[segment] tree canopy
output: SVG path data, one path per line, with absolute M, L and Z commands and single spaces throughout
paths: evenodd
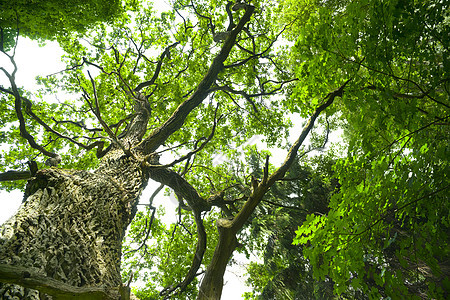
M 35 39 L 46 40 L 52 40 L 71 34 L 75 31 L 80 33 L 95 25 L 99 26 L 101 22 L 109 21 L 118 16 L 123 12 L 122 1 L 118 0 L 108 1 L 60 1 L 56 0 L 44 1 L 20 0 L 5 0 L 0 3 L 0 9 L 2 13 L 0 16 L 0 23 L 1 49 L 9 50 L 13 47 L 16 34 L 18 30 L 22 36 L 27 36 Z
M 389 0 L 335 1 L 303 0 L 230 2 L 173 0 L 169 11 L 159 12 L 150 2 L 128 3 L 94 1 L 44 2 L 5 2 L 5 15 L 0 20 L 2 31 L 2 54 L 12 62 L 12 68 L 0 67 L 10 84 L 0 87 L 1 125 L 0 142 L 11 146 L 0 156 L 3 189 L 23 188 L 27 197 L 41 187 L 38 170 L 53 168 L 99 172 L 115 150 L 141 168 L 144 188 L 149 178 L 161 183 L 145 209 L 137 212 L 133 205 L 128 233 L 122 245 L 122 278 L 124 283 L 134 276 L 145 283 L 145 287 L 133 292 L 142 299 L 174 298 L 189 299 L 208 293 L 220 296 L 224 270 L 234 251 L 259 256 L 264 263 L 252 262 L 248 268 L 248 283 L 254 290 L 244 296 L 248 299 L 322 299 L 425 298 L 446 299 L 450 289 L 449 211 L 450 63 L 449 58 L 450 10 L 445 0 Z M 43 89 L 32 95 L 14 79 L 17 69 L 14 61 L 15 37 L 18 33 L 34 38 L 58 40 L 65 53 L 66 70 L 37 79 Z M 153 200 L 162 190 L 176 197 L 180 207 L 174 212 L 168 212 L 153 206 Z M 176 213 L 178 222 L 167 226 L 160 220 L 165 213 Z M 273 163 L 280 149 L 288 153 L 283 163 Z M 263 143 L 249 144 L 254 136 L 263 137 Z M 344 132 L 334 145 L 330 145 L 337 132 Z M 304 124 L 300 133 L 292 129 L 293 125 Z M 54 98 L 54 93 L 64 93 L 65 99 Z M 26 178 L 35 177 L 24 187 Z

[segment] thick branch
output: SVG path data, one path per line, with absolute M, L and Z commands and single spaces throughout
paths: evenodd
M 152 166 L 148 171 L 149 173 L 149 177 L 173 189 L 176 194 L 180 196 L 187 201 L 188 205 L 195 211 L 201 212 L 202 211 L 206 211 L 210 209 L 210 207 L 206 201 L 199 195 L 195 188 L 186 181 L 182 176 L 175 172 L 166 168 L 160 168 Z
M 324 98 L 324 102 L 318 107 L 316 108 L 305 126 L 296 142 L 292 145 L 283 164 L 270 176 L 268 180 L 268 184 L 272 185 L 276 181 L 284 177 L 285 174 L 290 167 L 294 161 L 297 154 L 298 150 L 303 143 L 306 138 L 313 127 L 315 121 L 320 114 L 324 110 L 331 105 L 336 97 L 342 97 L 343 92 L 345 87 L 352 79 L 348 79 L 341 87 L 330 93 Z
M 101 299 L 115 299 L 119 298 L 119 288 L 112 288 L 108 289 L 91 287 L 75 287 L 70 285 L 46 276 L 34 271 L 27 267 L 28 268 L 4 264 L 0 264 L 0 282 L 5 283 L 17 284 L 24 287 L 36 290 L 54 297 L 57 299 L 84 299 L 88 300 Z
M 225 41 L 220 52 L 214 59 L 207 73 L 194 92 L 191 97 L 178 106 L 178 107 L 168 120 L 158 128 L 151 133 L 150 136 L 143 141 L 140 146 L 145 154 L 148 154 L 153 152 L 166 141 L 166 139 L 183 126 L 184 122 L 187 117 L 207 96 L 210 88 L 217 78 L 218 74 L 222 71 L 224 67 L 223 63 L 227 58 L 231 50 L 235 43 L 237 35 L 241 32 L 244 26 L 249 21 L 255 7 L 248 5 L 245 12 L 238 25 L 231 31 L 229 36 Z
M 23 180 L 31 178 L 31 172 L 29 171 L 6 171 L 8 172 L 0 173 L 0 182 L 4 181 L 8 181 Z
M 327 95 L 324 100 L 325 102 L 315 109 L 296 142 L 291 147 L 283 164 L 266 179 L 268 180 L 263 180 L 254 191 L 238 214 L 236 216 L 233 221 L 233 231 L 237 233 L 242 228 L 244 224 L 261 200 L 267 190 L 278 180 L 282 179 L 296 158 L 298 150 L 312 129 L 316 120 L 320 113 L 333 103 L 335 97 L 341 97 L 344 89 L 350 80 L 347 80 L 341 87 Z

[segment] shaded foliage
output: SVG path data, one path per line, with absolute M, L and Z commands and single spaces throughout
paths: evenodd
M 311 266 L 308 261 L 303 255 L 303 247 L 292 245 L 292 239 L 300 221 L 305 220 L 308 214 L 325 215 L 328 211 L 328 203 L 332 194 L 338 192 L 339 186 L 332 173 L 333 159 L 319 156 L 310 161 L 304 160 L 293 165 L 285 179 L 273 186 L 255 213 L 251 224 L 248 229 L 249 233 L 248 239 L 250 250 L 261 255 L 262 263 L 250 262 L 248 269 L 248 282 L 253 288 L 253 292 L 246 295 L 247 299 L 330 299 L 333 295 L 333 282 L 328 278 L 320 282 L 313 278 Z M 262 171 L 257 169 L 253 172 L 257 174 Z

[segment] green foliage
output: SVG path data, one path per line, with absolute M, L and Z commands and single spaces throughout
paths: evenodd
M 15 42 L 15 37 L 18 31 L 22 35 L 35 39 L 46 40 L 53 39 L 67 35 L 74 31 L 79 32 L 85 32 L 88 28 L 96 25 L 100 22 L 109 21 L 118 16 L 123 10 L 122 5 L 126 5 L 121 0 L 105 1 L 100 0 L 82 1 L 77 0 L 65 1 L 49 0 L 43 1 L 21 0 L 3 0 L 0 5 L 0 9 L 2 13 L 0 17 L 0 22 L 2 49 L 8 50 L 14 46 Z
M 58 40 L 65 53 L 63 60 L 67 65 L 67 70 L 58 74 L 37 79 L 42 87 L 40 94 L 32 97 L 34 112 L 45 122 L 66 135 L 86 145 L 95 141 L 104 140 L 106 148 L 110 142 L 90 107 L 81 94 L 86 93 L 93 99 L 94 90 L 89 74 L 92 76 L 102 118 L 118 135 L 124 130 L 133 111 L 133 101 L 129 91 L 140 83 L 152 80 L 162 53 L 169 46 L 169 51 L 161 62 L 161 70 L 153 84 L 143 88 L 141 92 L 148 96 L 152 115 L 147 134 L 167 120 L 179 104 L 189 98 L 198 82 L 202 79 L 213 58 L 219 51 L 220 45 L 214 43 L 210 32 L 212 23 L 218 31 L 223 29 L 228 21 L 224 5 L 215 1 L 195 2 L 195 9 L 199 14 L 211 16 L 211 24 L 207 19 L 196 16 L 192 4 L 181 1 L 172 4 L 185 17 L 182 23 L 175 11 L 157 12 L 150 3 L 131 6 L 127 14 L 109 20 L 108 27 L 100 23 L 81 32 L 57 35 Z M 284 113 L 286 109 L 277 99 L 269 95 L 252 98 L 250 102 L 243 97 L 218 90 L 188 116 L 183 127 L 172 135 L 166 143 L 167 148 L 182 144 L 177 153 L 184 153 L 194 148 L 195 142 L 208 136 L 215 121 L 223 116 L 216 129 L 214 141 L 206 146 L 203 152 L 195 156 L 199 166 L 188 177 L 204 183 L 204 178 L 213 176 L 214 171 L 204 173 L 202 166 L 210 166 L 213 158 L 212 153 L 228 158 L 235 157 L 242 145 L 255 135 L 263 135 L 269 146 L 280 146 L 284 144 L 291 123 Z M 267 22 L 253 22 L 249 24 L 249 32 L 258 32 L 253 43 L 244 33 L 239 45 L 262 55 L 241 66 L 231 67 L 221 73 L 214 87 L 228 86 L 237 90 L 243 90 L 248 94 L 258 94 L 263 84 L 266 91 L 278 89 L 276 81 L 288 78 L 287 73 L 268 64 L 269 59 L 281 65 L 284 57 L 276 53 L 270 42 L 279 32 L 280 28 L 271 25 Z M 55 137 L 52 133 L 41 129 L 31 122 L 27 128 L 38 137 L 37 141 L 63 157 L 62 167 L 90 169 L 95 167 L 97 163 L 93 151 L 80 150 L 77 145 Z M 4 123 L 10 136 L 1 141 L 5 143 L 17 144 L 17 149 L 12 148 L 2 156 L 4 170 L 15 167 L 14 160 L 21 157 L 21 169 L 26 169 L 25 161 L 33 157 L 41 167 L 44 157 L 38 153 L 32 154 L 25 143 L 18 136 L 17 124 L 9 124 L 14 121 L 13 113 Z M 249 54 L 235 47 L 230 54 L 228 63 L 239 62 Z M 69 99 L 58 103 L 47 103 L 56 91 L 72 95 Z M 259 7 L 257 19 L 264 20 L 272 15 L 271 5 Z M 9 97 L 6 103 L 12 113 L 13 99 Z M 259 87 L 254 84 L 257 79 L 261 82 Z M 267 76 L 273 72 L 274 76 Z
M 177 223 L 166 226 L 161 220 L 165 213 L 163 208 L 158 209 L 155 217 L 151 223 L 152 210 L 148 208 L 143 212 L 138 212 L 128 231 L 127 240 L 123 245 L 123 267 L 122 276 L 126 283 L 132 271 L 134 279 L 140 287 L 135 289 L 136 295 L 142 299 L 164 299 L 158 293 L 164 288 L 182 282 L 191 264 L 195 251 L 195 247 L 197 238 L 195 222 L 191 213 L 179 212 L 179 219 Z M 214 221 L 217 217 L 217 213 L 211 212 L 204 219 L 205 229 L 208 236 L 207 245 L 207 251 L 204 257 L 201 269 L 205 270 L 211 259 L 214 247 L 217 242 L 217 232 Z M 195 279 L 184 292 L 176 294 L 176 299 L 192 299 L 196 297 L 198 292 L 196 287 L 199 279 Z
M 214 138 L 196 155 L 184 176 L 204 197 L 224 190 L 226 200 L 234 200 L 234 214 L 250 193 L 250 175 L 261 178 L 266 153 L 246 144 L 254 136 L 261 135 L 269 147 L 286 148 L 291 113 L 306 117 L 331 92 L 350 79 L 342 98 L 336 100 L 320 122 L 345 131 L 339 158 L 330 150 L 333 161 L 321 157 L 294 166 L 288 175 L 296 180 L 276 183 L 239 236 L 248 245 L 238 251 L 260 253 L 265 264 L 250 263 L 249 282 L 255 289 L 245 297 L 280 298 L 416 298 L 425 295 L 430 298 L 442 299 L 449 294 L 448 263 L 450 254 L 448 242 L 449 222 L 449 93 L 449 10 L 446 1 L 371 0 L 353 1 L 286 0 L 282 1 L 252 1 L 257 8 L 252 20 L 240 35 L 207 99 L 187 116 L 182 128 L 172 135 L 161 150 L 173 149 L 164 159 L 171 160 L 193 150 L 211 133 L 213 125 L 217 124 Z M 0 7 L 3 49 L 12 49 L 16 31 L 33 38 L 58 40 L 65 53 L 66 71 L 38 80 L 42 88 L 39 94 L 32 96 L 21 90 L 33 103 L 33 112 L 53 128 L 83 144 L 102 139 L 107 147 L 111 142 L 91 108 L 95 92 L 102 118 L 117 134 L 123 132 L 133 114 L 132 90 L 143 82 L 149 83 L 140 90 L 148 99 L 152 113 L 146 135 L 164 123 L 181 103 L 190 97 L 222 45 L 213 42 L 212 33 L 226 30 L 228 21 L 223 1 L 210 0 L 194 1 L 173 1 L 171 11 L 159 12 L 150 3 L 86 1 L 3 1 Z M 132 269 L 146 285 L 135 292 L 143 299 L 158 299 L 158 290 L 182 280 L 192 260 L 196 238 L 192 214 L 185 212 L 179 214 L 179 222 L 168 227 L 161 222 L 162 210 L 150 224 L 151 211 L 138 213 L 129 230 L 129 239 L 124 245 L 124 282 Z M 12 97 L 1 94 L 0 143 L 12 146 L 0 153 L 0 171 L 26 170 L 26 161 L 35 159 L 42 168 L 44 159 L 37 151 L 31 150 L 19 133 Z M 40 144 L 62 156 L 62 168 L 93 169 L 98 163 L 93 150 L 86 151 L 38 126 L 37 122 L 26 116 L 27 128 Z M 209 263 L 217 238 L 214 220 L 225 215 L 212 210 L 204 217 L 208 246 L 202 268 Z M 197 293 L 195 280 L 179 298 L 193 298 Z M 57 91 L 73 95 L 60 102 L 46 100 Z M 272 42 L 282 32 L 285 39 L 281 44 Z M 321 144 L 324 138 L 312 136 L 312 144 Z M 294 78 L 295 82 L 280 87 L 280 83 Z M 173 168 L 181 173 L 185 166 L 180 164 Z M 8 190 L 19 185 L 3 184 Z M 150 238 L 145 238 L 151 224 Z
M 345 139 L 348 144 L 347 156 L 338 161 L 334 170 L 341 185 L 340 192 L 332 197 L 327 216 L 309 216 L 298 230 L 294 243 L 306 245 L 303 252 L 310 261 L 316 278 L 330 277 L 335 283 L 335 293 L 345 297 L 349 290 L 361 291 L 369 297 L 413 298 L 426 294 L 431 298 L 441 299 L 449 292 L 446 286 L 449 253 L 448 249 L 449 213 L 448 197 L 449 179 L 449 94 L 448 25 L 448 6 L 440 1 L 367 1 L 331 2 L 309 6 L 309 12 L 297 29 L 291 32 L 298 34 L 292 56 L 303 84 L 301 90 L 293 91 L 304 102 L 341 79 L 352 78 L 352 84 L 336 107 L 345 131 Z

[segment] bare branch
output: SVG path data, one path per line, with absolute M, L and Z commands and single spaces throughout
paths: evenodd
M 102 131 L 102 129 L 96 128 L 87 128 L 83 121 L 78 121 L 66 120 L 58 121 L 54 117 L 50 118 L 58 125 L 59 124 L 71 124 L 83 129 L 87 131 L 93 132 L 97 132 Z
M 26 113 L 31 117 L 39 124 L 44 127 L 44 129 L 60 138 L 65 139 L 78 146 L 88 151 L 94 148 L 97 148 L 96 156 L 99 158 L 105 155 L 109 149 L 103 150 L 104 145 L 105 141 L 98 141 L 88 145 L 86 145 L 77 141 L 73 138 L 66 136 L 55 130 L 46 123 L 32 111 L 32 102 L 28 99 L 20 95 L 16 86 L 14 82 L 13 91 L 0 87 L 1 91 L 9 94 L 14 96 L 16 99 L 15 103 L 19 101 L 24 103 Z M 44 147 L 40 146 L 35 142 L 33 137 L 26 131 L 25 125 L 23 125 L 25 129 L 25 134 L 23 135 L 27 140 L 31 147 L 39 151 L 45 155 L 54 158 L 58 155 L 55 153 L 49 152 L 45 150 L 45 145 Z M 19 115 L 20 114 L 23 121 L 24 120 L 20 105 Z M 52 119 L 58 124 L 59 123 L 53 117 Z M 19 126 L 22 131 L 22 125 Z M 45 152 L 42 152 L 41 149 L 44 149 Z M 5 72 L 4 68 L 0 68 L 1 69 Z M 19 121 L 20 123 L 20 117 L 18 117 Z M 37 146 L 38 148 L 34 147 L 33 145 Z M 15 88 L 16 92 L 13 92 Z M 10 78 L 13 80 L 15 78 Z M 18 98 L 15 96 L 18 95 Z M 63 122 L 65 121 L 58 121 Z
M 231 10 L 231 5 L 232 7 L 233 3 L 234 2 L 228 1 L 226 5 L 226 10 L 229 20 L 229 24 L 227 28 L 227 31 L 231 31 L 236 25 L 234 24 L 233 17 Z
M 350 78 L 340 87 L 327 95 L 324 99 L 323 103 L 316 108 L 305 126 L 296 142 L 291 147 L 283 164 L 267 178 L 267 180 L 260 183 L 257 189 L 253 191 L 249 198 L 240 211 L 233 220 L 231 225 L 233 232 L 237 233 L 242 227 L 269 188 L 278 180 L 282 179 L 296 158 L 298 150 L 312 129 L 315 121 L 322 111 L 332 104 L 335 98 L 342 96 L 344 88 L 350 82 Z M 266 157 L 266 167 L 268 163 Z M 264 170 L 265 174 L 266 170 Z
M 298 150 L 312 129 L 315 121 L 322 111 L 332 104 L 336 97 L 342 97 L 344 89 L 351 80 L 352 79 L 348 79 L 344 84 L 334 91 L 329 93 L 324 99 L 322 103 L 316 108 L 305 126 L 302 131 L 302 132 L 297 140 L 291 147 L 285 160 L 281 166 L 269 177 L 268 184 L 272 185 L 276 181 L 284 177 L 285 174 L 292 164 L 297 154 Z
M 190 207 L 195 211 L 206 211 L 210 209 L 210 207 L 206 201 L 199 194 L 193 186 L 189 183 L 179 174 L 172 170 L 164 168 L 158 168 L 152 167 L 147 170 L 149 174 L 152 179 L 170 187 L 176 194 L 184 198 L 187 202 Z

